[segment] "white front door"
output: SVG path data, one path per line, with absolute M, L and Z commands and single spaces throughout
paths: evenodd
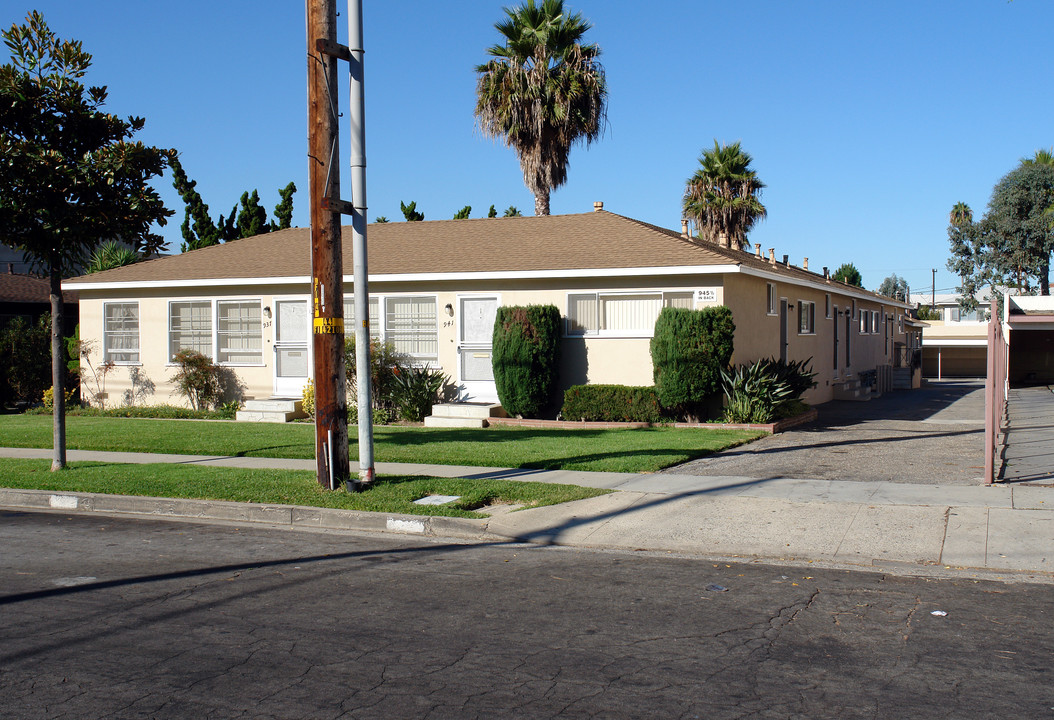
M 487 297 L 458 297 L 460 322 L 458 352 L 458 380 L 462 390 L 462 399 L 472 402 L 498 402 L 492 367 L 492 341 L 498 298 L 494 296 Z
M 311 372 L 309 348 L 310 330 L 310 319 L 308 311 L 308 301 L 304 299 L 275 300 L 275 327 L 274 334 L 275 372 L 274 393 L 275 397 L 300 398 Z

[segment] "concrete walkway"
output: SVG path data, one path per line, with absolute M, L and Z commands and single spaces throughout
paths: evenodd
M 1004 438 L 1002 483 L 1054 483 L 1054 394 L 1048 386 L 1010 388 L 1007 406 L 1008 416 Z
M 567 483 L 614 489 L 621 492 L 556 506 L 498 513 L 485 521 L 243 504 L 0 489 L 0 507 L 92 511 L 187 519 L 253 522 L 313 529 L 387 531 L 481 540 L 506 540 L 618 550 L 646 550 L 721 559 L 757 559 L 785 563 L 873 569 L 910 574 L 1004 577 L 1054 583 L 1054 487 L 1030 486 L 930 485 L 869 481 L 662 474 L 599 473 L 377 463 L 377 472 L 475 478 L 497 478 Z M 314 470 L 314 461 L 69 451 L 68 459 L 110 462 L 163 462 L 235 467 L 268 467 Z M 0 457 L 50 457 L 51 451 L 1 448 Z

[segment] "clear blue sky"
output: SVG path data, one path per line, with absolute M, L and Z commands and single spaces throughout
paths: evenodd
M 597 145 L 572 150 L 568 183 L 552 195 L 552 213 L 586 212 L 600 199 L 610 211 L 679 230 L 681 193 L 703 146 L 739 140 L 754 158 L 769 216 L 748 238 L 799 264 L 807 255 L 812 269 L 853 261 L 871 290 L 894 271 L 908 280 L 913 291 L 928 289 L 936 267 L 938 290 L 953 288 L 956 280 L 947 270 L 947 214 L 956 201 L 966 201 L 980 217 L 994 184 L 1023 157 L 1054 144 L 1054 43 L 1054 3 L 1049 0 L 951 0 L 856 2 L 580 0 L 568 3 L 594 24 L 587 38 L 601 45 L 610 91 L 607 133 Z M 306 47 L 303 3 L 287 0 L 154 2 L 146 0 L 40 0 L 22 7 L 8 0 L 0 16 L 5 29 L 36 7 L 61 37 L 80 39 L 95 58 L 89 81 L 110 87 L 109 111 L 146 117 L 143 141 L 176 149 L 214 215 L 231 210 L 243 190 L 257 188 L 269 211 L 278 200 L 277 190 L 293 179 L 298 187 L 294 225 L 307 225 Z M 475 217 L 513 204 L 529 215 L 534 208 L 512 151 L 482 137 L 473 124 L 475 69 L 498 36 L 492 25 L 503 16 L 501 0 L 365 2 L 368 187 L 369 216 L 401 220 L 399 202 L 415 200 L 428 219 L 446 219 L 468 203 Z M 162 232 L 178 252 L 183 208 L 167 177 L 156 183 L 168 206 L 178 212 Z M 346 4 L 339 0 L 341 30 L 346 32 Z

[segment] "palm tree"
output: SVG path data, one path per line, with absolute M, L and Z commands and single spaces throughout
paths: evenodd
M 957 202 L 953 207 L 949 215 L 949 222 L 951 226 L 960 227 L 972 223 L 972 211 L 968 204 L 961 202 Z
M 766 217 L 766 210 L 759 198 L 764 185 L 750 167 L 753 158 L 742 149 L 739 142 L 721 146 L 715 139 L 713 149 L 704 150 L 699 160 L 701 166 L 687 182 L 683 202 L 685 216 L 695 221 L 700 238 L 727 247 L 741 249 L 749 231 L 758 221 Z
M 1054 147 L 1048 150 L 1044 149 L 1037 150 L 1033 158 L 1021 158 L 1021 165 L 1050 165 L 1054 166 Z
M 569 150 L 575 143 L 584 140 L 587 145 L 600 138 L 605 123 L 607 90 L 604 70 L 596 60 L 601 51 L 596 44 L 582 44 L 582 36 L 592 27 L 579 13 L 565 14 L 563 0 L 528 0 L 517 8 L 503 8 L 508 18 L 494 25 L 505 41 L 489 48 L 490 61 L 476 68 L 478 76 L 475 114 L 482 132 L 514 149 L 519 157 L 525 183 L 535 197 L 535 215 L 548 215 L 550 191 L 566 183 Z

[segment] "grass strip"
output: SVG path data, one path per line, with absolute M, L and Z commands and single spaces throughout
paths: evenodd
M 495 503 L 521 504 L 527 507 L 538 507 L 603 495 L 612 491 L 571 485 L 501 480 L 382 475 L 369 489 L 359 493 L 322 490 L 310 471 L 259 470 L 162 464 L 136 464 L 85 462 L 71 462 L 64 471 L 50 472 L 50 460 L 0 459 L 0 487 L 68 492 L 86 492 L 123 495 L 278 504 L 391 513 L 477 518 L 486 516 L 473 510 Z M 416 505 L 413 501 L 429 495 L 458 495 L 461 499 L 445 505 Z
M 650 428 L 642 429 L 556 429 L 497 427 L 482 429 L 379 426 L 374 428 L 376 461 L 385 462 L 618 472 L 652 472 L 748 442 L 764 435 L 750 430 Z M 308 459 L 314 458 L 314 425 L 90 417 L 67 417 L 67 445 L 69 449 Z M 52 440 L 51 417 L 28 415 L 0 415 L 0 447 L 50 448 Z M 356 438 L 352 432 L 350 458 L 358 458 Z

